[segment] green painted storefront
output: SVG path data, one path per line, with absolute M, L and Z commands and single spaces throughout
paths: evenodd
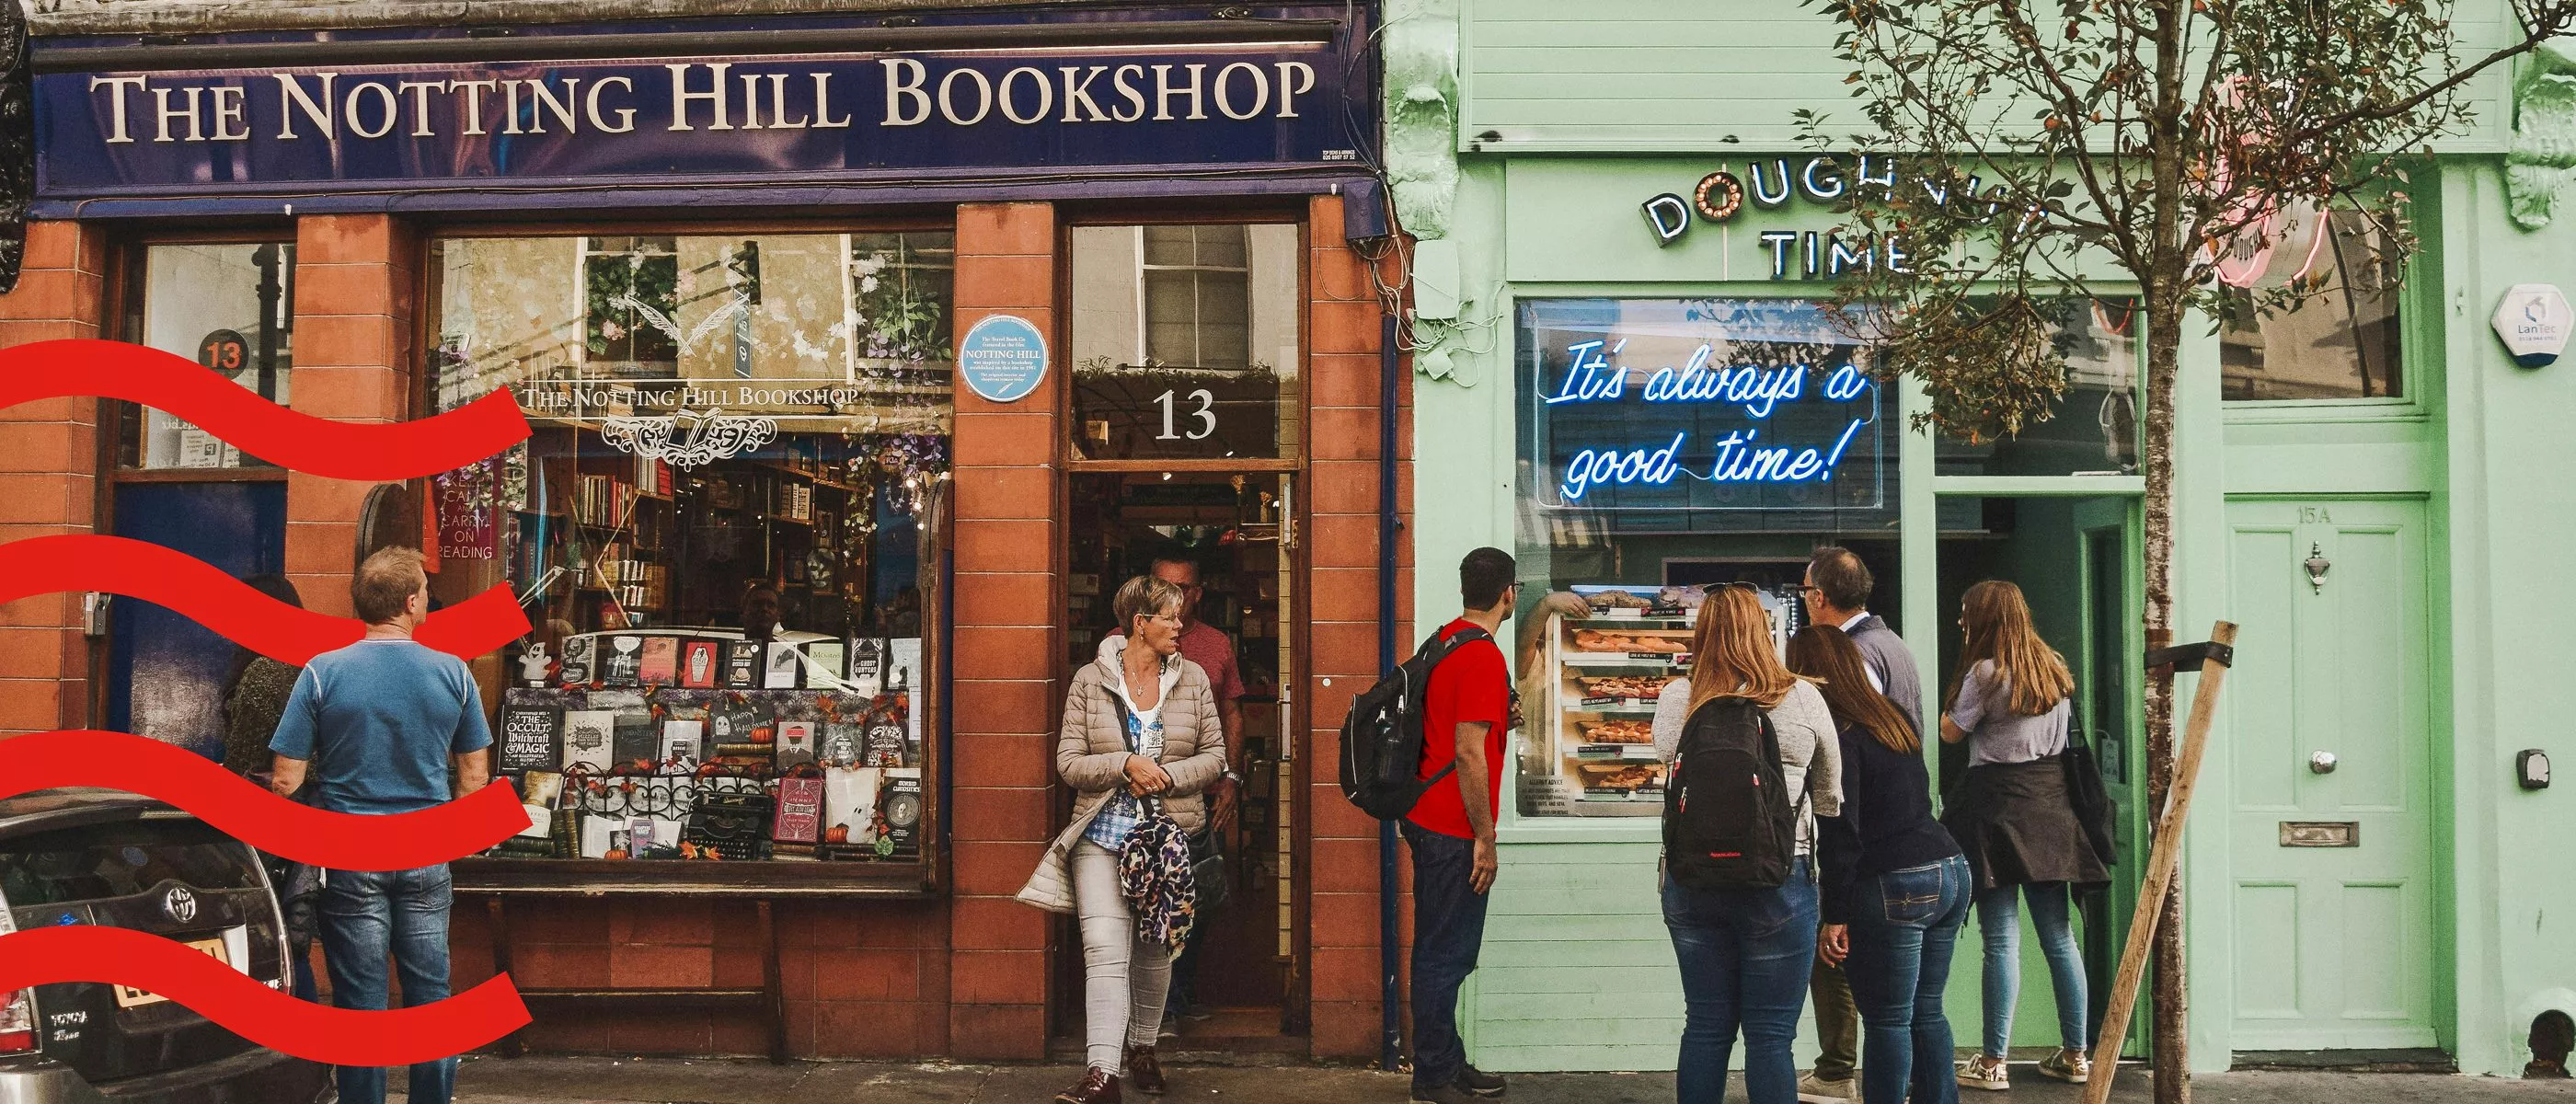
M 2416 177 L 2423 245 L 2403 291 L 2322 331 L 2313 320 L 2252 336 L 2192 326 L 2178 408 L 2178 627 L 2187 640 L 2224 616 L 2244 630 L 2187 841 L 2185 870 L 2193 1067 L 2220 1070 L 2262 1051 L 2441 1050 L 2466 1073 L 2519 1074 L 2533 1017 L 2576 1003 L 2576 884 L 2562 864 L 2576 795 L 2515 785 L 2515 754 L 2530 747 L 2576 756 L 2562 734 L 2576 709 L 2576 574 L 2564 566 L 2576 541 L 2576 363 L 2519 369 L 2488 328 L 2501 294 L 2517 283 L 2576 285 L 2576 237 L 2559 223 L 2526 230 L 2509 217 L 2504 167 L 2516 143 L 2515 86 L 2501 77 L 2479 86 L 2480 122 Z M 1826 539 L 1866 544 L 1882 578 L 1876 604 L 1912 643 L 1929 687 L 1946 684 L 1956 593 L 1976 577 L 2014 578 L 2030 593 L 2043 632 L 2073 664 L 2127 816 L 2110 908 L 2079 929 L 2103 991 L 2142 860 L 2138 478 L 2121 453 L 2123 325 L 2096 311 L 2089 331 L 2107 369 L 2055 433 L 2084 448 L 2109 441 L 2099 462 L 1947 446 L 1901 429 L 1919 394 L 1884 395 L 1883 503 L 1829 523 L 1675 523 L 1689 533 L 1613 532 L 1609 552 L 1565 553 L 1564 523 L 1525 474 L 1523 443 L 1544 405 L 1523 309 L 1539 301 L 1755 301 L 1825 296 L 1829 245 L 1808 281 L 1802 240 L 1761 237 L 1830 228 L 1823 203 L 1754 204 L 1660 246 L 1639 205 L 1664 192 L 1687 200 L 1704 173 L 1801 170 L 1789 111 L 1846 109 L 1826 26 L 1791 6 L 1727 0 L 1684 6 L 1645 0 L 1408 0 L 1388 5 L 1389 165 L 1407 228 L 1431 243 L 1414 272 L 1416 300 L 1460 299 L 1452 320 L 1416 324 L 1416 486 L 1415 546 L 1420 610 L 1455 607 L 1446 565 L 1477 544 L 1519 549 L 1530 582 L 1649 585 L 1691 560 L 1795 560 Z M 1655 895 L 1655 820 L 1530 814 L 1506 798 L 1503 858 L 1484 954 L 1463 1000 L 1472 1060 L 1492 1070 L 1670 1069 L 1681 1024 L 1680 991 Z M 2053 1043 L 2053 999 L 2028 932 L 2016 1047 Z M 1954 965 L 1950 1010 L 1964 1046 L 1977 1034 L 1979 957 L 1973 919 Z M 2283 847 L 2284 823 L 2352 824 L 2358 847 Z

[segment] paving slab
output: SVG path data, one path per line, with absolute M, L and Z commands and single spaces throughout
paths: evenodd
M 534 1057 L 511 1060 L 475 1056 L 460 1069 L 458 1104 L 1044 1104 L 1080 1074 L 1071 1064 L 991 1065 L 960 1063 L 793 1063 L 782 1066 L 745 1058 L 692 1060 Z M 2576 1104 L 2576 1083 L 2426 1074 L 2370 1074 L 2262 1070 L 2195 1078 L 2192 1095 L 2204 1104 Z M 1162 1104 L 1401 1104 L 1407 1097 L 1405 1076 L 1346 1066 L 1174 1064 L 1167 1069 L 1172 1088 Z M 1667 1073 L 1513 1074 L 1508 1104 L 1668 1104 L 1674 1099 L 1672 1075 Z M 2042 1079 L 2017 1064 L 2014 1089 L 1997 1104 L 2075 1104 L 2080 1089 Z M 2121 1071 L 2112 1097 L 2120 1104 L 2147 1104 L 2152 1081 L 2143 1069 Z M 1729 1100 L 1745 1100 L 1740 1074 L 1731 1079 Z M 1983 1094 L 1964 1093 L 1969 1104 L 1983 1104 Z

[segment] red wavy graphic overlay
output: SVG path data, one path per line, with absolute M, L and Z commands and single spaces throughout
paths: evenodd
M 431 809 L 406 814 L 367 816 L 328 812 L 284 799 L 186 749 L 128 733 L 94 730 L 58 730 L 0 740 L 0 798 L 53 787 L 90 786 L 111 788 L 154 798 L 186 810 L 216 828 L 272 854 L 334 870 L 401 870 L 437 864 L 479 852 L 528 827 L 528 817 L 509 786 L 500 783 Z
M 293 412 L 184 357 L 139 345 L 95 339 L 63 339 L 0 349 L 0 408 L 51 398 L 93 396 L 145 404 L 188 420 L 252 456 L 304 473 L 345 480 L 398 481 L 452 470 L 499 452 L 528 438 L 531 430 L 507 388 L 432 418 L 394 423 L 341 422 Z
M 218 568 L 168 548 L 127 538 L 77 534 L 37 537 L 0 544 L 0 606 L 32 595 L 99 590 L 151 602 L 176 611 L 252 651 L 299 666 L 315 655 L 354 643 L 366 630 L 357 620 L 298 609 L 267 597 Z M 525 614 L 507 587 L 498 585 L 468 600 L 432 613 L 414 635 L 420 644 L 471 660 L 532 631 Z
M 208 955 L 171 940 L 122 928 L 60 925 L 0 936 L 0 992 L 48 984 L 84 982 L 132 985 L 167 997 L 256 1044 L 312 1061 L 335 1065 L 395 1066 L 446 1058 L 491 1042 L 529 1023 L 531 1018 L 508 975 L 500 975 L 448 999 L 417 1007 L 378 1011 L 336 1009 L 302 1001 L 252 979 Z

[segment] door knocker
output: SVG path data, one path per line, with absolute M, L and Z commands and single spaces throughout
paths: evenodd
M 2332 567 L 2331 562 L 2322 553 L 2321 546 L 2312 542 L 2311 556 L 2304 561 L 2302 565 L 2307 574 L 2312 587 L 2312 593 L 2321 593 L 2324 579 Z

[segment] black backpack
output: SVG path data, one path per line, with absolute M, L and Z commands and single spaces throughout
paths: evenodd
M 1436 634 L 1413 655 L 1356 698 L 1341 729 L 1340 785 L 1347 799 L 1380 821 L 1399 819 L 1410 813 L 1425 792 L 1454 771 L 1454 761 L 1429 779 L 1417 779 L 1424 748 L 1424 711 L 1431 674 L 1438 664 L 1462 645 L 1492 638 L 1483 629 L 1470 626 L 1443 640 Z
M 1796 829 L 1807 795 L 1787 793 L 1776 732 L 1765 711 L 1747 698 L 1721 697 L 1702 705 L 1689 716 L 1668 774 L 1662 825 L 1668 874 L 1694 890 L 1774 889 L 1786 884 L 1795 855 Z

